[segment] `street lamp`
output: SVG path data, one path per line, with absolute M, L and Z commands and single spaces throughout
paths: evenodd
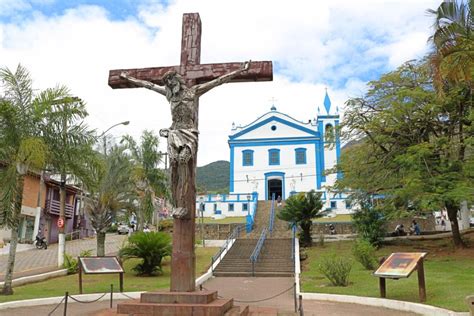
M 204 205 L 204 197 L 202 196 L 201 195 L 199 199 L 200 203 L 199 210 L 201 214 L 201 238 L 203 245 L 203 247 L 205 247 L 204 230 L 204 221 L 203 216 L 205 203 Z
M 108 128 L 98 136 L 97 135 L 96 140 L 103 137 L 103 147 L 104 155 L 106 155 L 107 141 L 106 137 L 106 133 L 112 129 L 113 128 L 120 125 L 124 125 L 125 126 L 130 124 L 130 121 L 125 121 L 113 125 Z

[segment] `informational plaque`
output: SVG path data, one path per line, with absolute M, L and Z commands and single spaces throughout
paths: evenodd
M 375 272 L 374 275 L 378 277 L 389 278 L 408 278 L 411 274 L 417 267 L 418 262 L 425 257 L 427 253 L 392 253 Z
M 117 257 L 80 257 L 79 259 L 84 273 L 89 274 L 117 273 L 124 273 L 123 269 L 118 260 Z
M 106 274 L 117 273 L 119 274 L 120 292 L 123 292 L 123 277 L 124 271 L 117 257 L 109 256 L 102 257 L 78 257 L 79 263 L 79 291 L 81 294 L 83 293 L 82 274 Z

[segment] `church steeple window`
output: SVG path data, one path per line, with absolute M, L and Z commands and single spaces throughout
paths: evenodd
M 242 159 L 242 165 L 245 166 L 253 166 L 253 150 L 243 150 L 242 153 L 243 154 Z
M 280 150 L 278 149 L 271 149 L 267 152 L 269 152 L 269 165 L 280 165 Z

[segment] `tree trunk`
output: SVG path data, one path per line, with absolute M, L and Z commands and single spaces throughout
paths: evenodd
M 451 225 L 452 234 L 453 238 L 453 242 L 455 246 L 460 248 L 464 248 L 467 246 L 464 242 L 461 237 L 457 216 L 458 210 L 459 212 L 459 207 L 457 206 L 453 203 L 446 203 L 447 213 L 448 211 L 448 217 L 450 221 Z
M 311 228 L 311 222 L 303 222 L 300 224 L 301 230 L 302 228 L 301 236 L 300 240 L 303 247 L 309 247 L 312 245 Z
M 9 254 L 7 263 L 7 267 L 5 275 L 4 286 L 2 290 L 1 294 L 6 295 L 13 295 L 12 283 L 14 267 L 17 246 L 18 240 L 18 231 L 19 219 L 21 212 L 22 202 L 23 196 L 24 176 L 18 176 L 17 188 L 18 187 L 15 201 L 15 205 L 13 217 L 13 228 L 12 226 L 10 245 Z
M 98 232 L 97 235 L 97 256 L 101 257 L 105 256 L 105 245 L 106 233 L 104 232 Z

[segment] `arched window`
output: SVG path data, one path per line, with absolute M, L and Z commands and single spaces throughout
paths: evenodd
M 334 128 L 331 124 L 327 124 L 325 127 L 325 142 L 329 142 L 331 143 L 335 142 L 335 137 Z
M 243 154 L 242 159 L 242 165 L 245 166 L 253 166 L 253 150 L 243 150 L 242 153 Z

